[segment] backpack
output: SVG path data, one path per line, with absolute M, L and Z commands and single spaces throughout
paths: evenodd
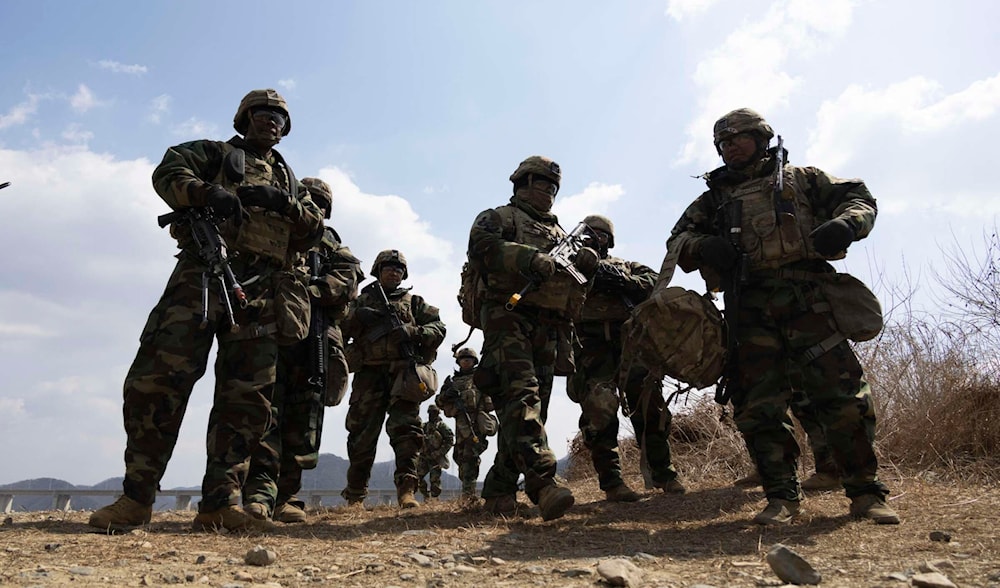
M 463 322 L 473 328 L 482 328 L 480 312 L 486 293 L 486 285 L 481 272 L 467 260 L 463 265 L 461 272 L 461 283 L 457 298 L 462 311 L 462 318 Z
M 659 380 L 665 375 L 696 388 L 704 388 L 715 384 L 722 375 L 726 359 L 726 340 L 722 314 L 707 296 L 679 287 L 665 287 L 657 290 L 646 300 L 633 309 L 631 318 L 623 324 L 622 375 L 626 374 L 631 362 L 638 362 L 650 371 Z

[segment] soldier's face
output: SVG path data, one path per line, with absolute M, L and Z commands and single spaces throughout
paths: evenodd
M 404 267 L 394 264 L 389 264 L 387 263 L 380 266 L 379 273 L 379 281 L 385 289 L 395 289 L 401 284 L 404 271 Z
M 471 369 L 476 365 L 476 361 L 470 357 L 463 357 L 458 360 L 458 364 L 461 370 L 466 371 Z
M 269 110 L 258 109 L 251 112 L 245 140 L 256 147 L 270 148 L 277 144 L 280 140 L 287 121 L 282 113 Z
M 756 152 L 757 147 L 754 137 L 749 133 L 738 133 L 719 142 L 718 146 L 721 152 L 723 160 L 728 166 L 735 167 L 739 167 L 750 163 Z

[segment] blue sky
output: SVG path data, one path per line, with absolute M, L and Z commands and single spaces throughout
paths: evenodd
M 379 249 L 400 248 L 411 261 L 410 285 L 441 309 L 452 344 L 466 333 L 454 297 L 470 223 L 480 210 L 504 203 L 511 190 L 507 177 L 521 159 L 536 152 L 556 159 L 565 172 L 556 208 L 565 227 L 594 212 L 608 214 L 617 223 L 616 255 L 659 267 L 669 229 L 704 185 L 693 177 L 719 164 L 711 144 L 711 122 L 733 108 L 748 106 L 761 111 L 784 138 L 792 163 L 815 165 L 838 176 L 864 178 L 879 202 L 880 215 L 872 238 L 854 245 L 843 267 L 871 281 L 901 283 L 909 274 L 923 291 L 933 286 L 926 278 L 954 238 L 972 248 L 994 225 L 1000 202 L 994 195 L 995 138 L 1000 130 L 1000 43 L 994 31 L 1000 9 L 991 3 L 840 0 L 665 0 L 621 2 L 556 1 L 320 2 L 70 2 L 10 0 L 0 3 L 6 49 L 0 67 L 0 180 L 13 183 L 0 193 L 0 422 L 0 483 L 48 475 L 87 485 L 122 473 L 121 382 L 135 352 L 138 334 L 173 265 L 174 242 L 154 222 L 167 206 L 152 192 L 149 176 L 168 146 L 198 138 L 227 139 L 238 101 L 251 88 L 276 87 L 289 102 L 293 128 L 279 147 L 299 176 L 320 175 L 335 187 L 334 225 L 367 267 Z M 163 486 L 194 485 L 201 480 L 211 376 L 198 385 Z M 578 412 L 556 383 L 549 440 L 560 456 L 575 431 Z M 344 406 L 328 410 L 323 451 L 345 455 Z M 444 352 L 437 369 L 448 374 L 454 363 Z M 694 276 L 677 276 L 675 282 L 699 289 Z M 383 442 L 378 459 L 392 455 Z

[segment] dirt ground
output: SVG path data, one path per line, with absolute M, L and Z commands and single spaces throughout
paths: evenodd
M 592 586 L 609 585 L 597 572 L 598 562 L 623 557 L 640 569 L 642 586 L 775 586 L 783 584 L 765 562 L 765 553 L 778 542 L 797 551 L 822 574 L 822 586 L 908 586 L 912 575 L 932 566 L 958 586 L 1000 586 L 1000 488 L 962 487 L 926 479 L 886 479 L 894 491 L 890 502 L 903 518 L 899 526 L 879 526 L 847 517 L 848 500 L 838 491 L 810 495 L 804 503 L 807 513 L 788 527 L 763 529 L 748 522 L 764 505 L 761 491 L 686 480 L 690 493 L 678 496 L 648 491 L 640 503 L 608 504 L 592 479 L 571 483 L 578 502 L 563 519 L 543 523 L 534 507 L 507 521 L 454 501 L 433 503 L 405 513 L 386 505 L 367 510 L 329 509 L 313 513 L 308 523 L 284 526 L 269 535 L 196 533 L 189 530 L 192 512 L 157 512 L 148 527 L 110 536 L 94 532 L 85 525 L 89 512 L 31 512 L 10 514 L 0 527 L 0 584 L 17 586 L 90 585 L 133 586 L 183 584 L 236 587 L 241 586 Z M 262 567 L 245 564 L 244 555 L 258 544 L 278 554 L 275 563 Z M 950 541 L 930 540 L 933 531 L 948 533 Z M 628 480 L 633 487 L 642 487 L 638 479 Z

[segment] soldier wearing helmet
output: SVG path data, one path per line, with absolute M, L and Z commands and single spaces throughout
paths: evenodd
M 852 515 L 884 524 L 899 523 L 898 515 L 884 502 L 889 490 L 879 479 L 874 449 L 875 411 L 861 365 L 846 338 L 868 336 L 863 331 L 849 330 L 835 320 L 831 305 L 847 298 L 860 301 L 847 311 L 867 325 L 882 323 L 879 314 L 877 300 L 862 284 L 845 291 L 846 283 L 859 284 L 856 280 L 831 279 L 836 273 L 829 260 L 844 258 L 849 245 L 871 233 L 877 213 L 876 202 L 861 179 L 840 179 L 814 167 L 784 165 L 788 152 L 768 145 L 775 132 L 760 114 L 745 108 L 726 113 L 715 125 L 712 137 L 725 165 L 704 175 L 708 189 L 689 206 L 672 230 L 657 289 L 667 286 L 676 264 L 686 271 L 700 270 L 709 289 L 722 289 L 725 294 L 725 316 L 731 336 L 729 364 L 716 400 L 733 402 L 735 419 L 760 475 L 768 504 L 753 520 L 760 525 L 785 524 L 799 514 L 802 495 L 797 473 L 798 452 L 788 411 L 791 403 L 807 402 L 826 439 L 842 478 Z
M 455 419 L 455 429 L 456 437 L 453 456 L 458 468 L 459 478 L 462 484 L 462 494 L 465 499 L 472 500 L 476 498 L 476 487 L 481 463 L 480 456 L 488 447 L 488 437 L 497 434 L 497 419 L 493 413 L 494 407 L 490 398 L 478 390 L 473 380 L 479 359 L 477 353 L 469 347 L 463 347 L 454 354 L 458 368 L 454 373 L 446 378 L 436 399 L 436 404 L 440 406 L 447 416 Z
M 509 177 L 514 189 L 509 204 L 484 211 L 477 216 L 469 235 L 468 264 L 485 276 L 486 289 L 480 312 L 485 339 L 481 360 L 474 379 L 479 390 L 493 398 L 500 424 L 497 457 L 484 482 L 482 495 L 488 511 L 508 516 L 517 510 L 516 496 L 520 474 L 525 476 L 524 489 L 531 502 L 538 504 L 544 520 L 562 517 L 575 501 L 571 492 L 555 482 L 556 459 L 547 442 L 544 426 L 554 374 L 565 375 L 572 371 L 572 320 L 581 308 L 589 284 L 580 284 L 568 273 L 559 269 L 549 252 L 565 235 L 551 209 L 562 179 L 561 168 L 550 158 L 535 155 L 524 159 Z M 515 305 L 504 306 L 513 294 L 526 292 Z
M 589 450 L 600 487 L 611 502 L 633 502 L 641 498 L 622 479 L 618 438 L 619 424 L 617 415 L 619 406 L 618 377 L 622 356 L 622 328 L 633 307 L 648 298 L 657 280 L 658 274 L 648 266 L 609 255 L 608 250 L 614 246 L 614 224 L 605 215 L 588 215 L 583 221 L 591 230 L 600 259 L 594 283 L 575 326 L 580 343 L 576 353 L 577 370 L 567 381 L 567 395 L 582 408 L 579 426 L 584 444 Z M 668 438 L 671 414 L 665 405 L 660 382 L 647 381 L 648 371 L 636 364 L 629 369 L 624 390 L 636 439 L 643 454 L 643 464 L 648 466 L 649 486 L 660 488 L 669 493 L 684 493 L 686 488 L 677 480 L 677 472 L 673 469 Z
M 413 399 L 402 384 L 405 374 L 417 365 L 430 366 L 447 331 L 437 308 L 400 285 L 408 276 L 407 261 L 402 251 L 387 248 L 377 254 L 370 273 L 376 279 L 362 289 L 358 298 L 352 303 L 343 325 L 343 334 L 346 341 L 348 362 L 354 374 L 350 404 L 346 418 L 348 459 L 347 485 L 341 494 L 350 505 L 361 504 L 366 496 L 380 432 L 384 424 L 395 454 L 395 480 L 400 508 L 413 508 L 419 506 L 414 494 L 418 487 L 418 457 L 424 442 L 419 410 L 421 402 L 435 391 L 430 389 L 422 398 Z
M 348 377 L 341 326 L 349 303 L 358 296 L 358 286 L 365 278 L 360 262 L 342 242 L 336 230 L 326 225 L 321 242 L 310 250 L 302 261 L 309 276 L 309 292 L 311 304 L 310 337 L 279 348 L 276 385 L 271 401 L 273 419 L 253 455 L 243 492 L 244 510 L 252 516 L 288 523 L 306 522 L 305 503 L 296 496 L 302 485 L 302 470 L 315 468 L 318 463 L 325 407 L 339 405 L 346 392 Z M 308 177 L 301 180 L 327 218 L 331 217 L 332 192 L 328 184 L 321 179 Z
M 306 291 L 295 272 L 295 262 L 319 240 L 322 234 L 322 214 L 274 146 L 291 130 L 286 103 L 274 90 L 253 90 L 242 99 L 233 123 L 240 135 L 225 141 L 197 140 L 170 147 L 152 174 L 153 189 L 173 211 L 196 209 L 203 222 L 214 224 L 224 240 L 232 273 L 226 280 L 212 278 L 214 263 L 203 259 L 203 250 L 193 237 L 187 215 L 170 227 L 181 251 L 162 297 L 152 311 L 141 336 L 139 349 L 124 382 L 124 422 L 127 438 L 123 495 L 116 502 L 93 513 L 88 524 L 102 529 L 130 527 L 148 523 L 158 487 L 172 453 L 192 388 L 205 371 L 213 341 L 218 341 L 214 401 L 208 427 L 207 467 L 202 484 L 203 494 L 194 523 L 196 530 L 265 528 L 270 524 L 247 515 L 237 506 L 251 447 L 255 447 L 271 417 L 269 402 L 275 382 L 275 363 L 279 344 L 302 337 L 308 324 Z M 233 301 L 225 280 L 241 284 L 244 296 Z M 231 318 L 221 302 L 229 300 L 234 307 Z M 277 304 L 278 291 L 284 304 Z
M 442 491 L 441 481 L 443 470 L 450 468 L 450 462 L 447 455 L 454 444 L 455 438 L 453 431 L 441 418 L 439 407 L 432 403 L 427 410 L 428 420 L 422 425 L 424 441 L 424 445 L 419 455 L 417 472 L 418 480 L 418 490 L 423 496 L 425 501 L 438 499 Z

